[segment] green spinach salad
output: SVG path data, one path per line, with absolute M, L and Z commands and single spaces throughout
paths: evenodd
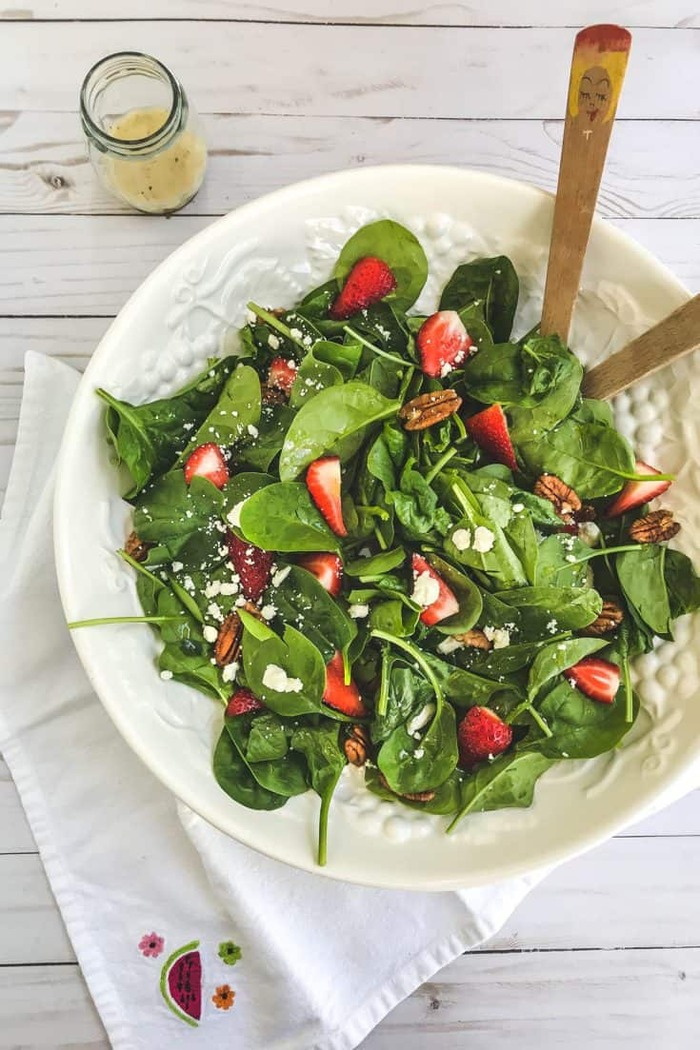
M 132 480 L 125 497 L 133 507 L 133 530 L 120 554 L 133 568 L 144 616 L 115 619 L 151 624 L 163 644 L 157 661 L 161 678 L 185 683 L 222 703 L 222 727 L 213 757 L 214 777 L 232 799 L 251 809 L 274 810 L 310 788 L 320 796 L 318 863 L 326 861 L 329 806 L 346 763 L 364 767 L 365 786 L 383 799 L 444 817 L 448 833 L 469 813 L 530 804 L 537 778 L 559 761 L 590 758 L 616 747 L 636 720 L 640 704 L 631 684 L 630 661 L 672 635 L 673 619 L 700 607 L 700 581 L 687 557 L 666 545 L 680 528 L 669 511 L 647 507 L 673 480 L 640 460 L 614 425 L 610 405 L 581 397 L 582 365 L 557 336 L 510 339 L 518 297 L 518 277 L 508 257 L 478 259 L 458 266 L 429 317 L 410 312 L 426 281 L 428 264 L 418 239 L 396 222 L 382 220 L 361 228 L 341 250 L 331 278 L 288 310 L 250 303 L 238 355 L 211 361 L 205 372 L 171 397 L 136 406 L 102 391 L 108 436 Z

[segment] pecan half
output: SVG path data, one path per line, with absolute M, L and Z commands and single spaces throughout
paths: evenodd
M 611 600 L 606 600 L 603 604 L 601 611 L 595 621 L 583 629 L 580 633 L 586 636 L 601 636 L 615 630 L 622 622 L 624 618 L 624 613 L 622 608 L 615 602 Z
M 223 667 L 233 662 L 237 657 L 240 651 L 243 631 L 243 624 L 237 611 L 232 611 L 225 618 L 219 628 L 218 635 L 214 645 L 214 658 L 218 667 Z
M 286 404 L 288 399 L 284 392 L 278 388 L 270 386 L 266 383 L 261 383 L 261 394 L 262 404 L 267 406 L 272 405 Z
M 381 785 L 387 790 L 398 797 L 409 801 L 423 803 L 431 801 L 435 798 L 436 790 L 429 790 L 421 792 L 411 793 L 406 793 L 402 794 L 394 791 L 390 786 L 382 773 L 380 773 L 379 778 Z
M 454 390 L 441 390 L 420 395 L 403 405 L 398 414 L 403 421 L 406 431 L 415 431 L 422 430 L 439 423 L 453 415 L 461 406 L 462 400 Z
M 681 528 L 680 524 L 673 519 L 673 513 L 665 508 L 651 512 L 633 522 L 628 531 L 629 536 L 632 540 L 641 544 L 667 541 L 677 535 Z
M 141 540 L 134 530 L 129 535 L 126 540 L 124 549 L 127 554 L 137 562 L 142 562 L 146 559 L 148 552 L 152 545 Z
M 566 524 L 573 524 L 575 520 L 575 515 L 583 509 L 581 501 L 573 489 L 555 475 L 549 474 L 543 474 L 536 482 L 534 486 L 534 494 L 549 501 L 553 506 L 556 512 Z
M 489 640 L 481 629 L 477 628 L 473 628 L 461 634 L 454 635 L 453 637 L 467 647 L 488 651 L 493 648 L 493 643 Z
M 363 725 L 353 725 L 350 729 L 347 737 L 344 742 L 344 753 L 349 763 L 359 767 L 365 764 L 370 743 L 369 734 Z

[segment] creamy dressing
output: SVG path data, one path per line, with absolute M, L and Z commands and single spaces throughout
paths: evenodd
M 115 192 L 135 208 L 150 212 L 169 212 L 181 208 L 194 196 L 203 181 L 207 159 L 206 143 L 203 138 L 190 130 L 184 130 L 171 145 L 153 155 L 129 158 L 106 157 L 104 171 Z M 148 137 L 164 125 L 168 117 L 168 110 L 158 107 L 131 110 L 114 120 L 107 131 L 114 138 L 124 141 L 132 141 Z

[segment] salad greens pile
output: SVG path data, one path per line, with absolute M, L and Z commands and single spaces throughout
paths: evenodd
M 410 313 L 428 275 L 427 259 L 414 235 L 388 219 L 360 229 L 342 249 L 331 278 L 287 311 L 250 304 L 248 324 L 240 331 L 240 355 L 218 360 L 171 398 L 134 406 L 103 392 L 108 436 L 132 480 L 124 496 L 133 506 L 133 533 L 122 556 L 133 565 L 143 617 L 160 635 L 159 673 L 221 701 L 224 714 L 212 766 L 221 789 L 247 808 L 272 811 L 310 788 L 321 797 L 319 862 L 325 862 L 330 799 L 348 760 L 363 768 L 366 787 L 386 800 L 447 817 L 448 831 L 469 813 L 530 804 L 537 779 L 555 762 L 593 757 L 619 745 L 640 709 L 630 681 L 630 660 L 672 635 L 673 619 L 700 608 L 700 581 L 688 559 L 663 542 L 677 529 L 648 516 L 647 498 L 668 486 L 668 479 L 637 459 L 615 426 L 609 405 L 581 398 L 582 364 L 557 336 L 511 339 L 519 279 L 505 256 L 466 262 L 449 279 L 432 318 Z M 423 428 L 406 428 L 404 406 L 429 393 L 436 404 L 460 407 Z

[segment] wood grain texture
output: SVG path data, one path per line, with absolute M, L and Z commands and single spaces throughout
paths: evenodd
M 694 350 L 700 345 L 700 294 L 679 308 L 661 322 L 583 376 L 582 392 L 588 397 L 603 399 L 610 398 L 645 377 L 651 375 Z
M 0 110 L 76 112 L 79 84 L 92 63 L 106 53 L 135 47 L 157 55 L 173 68 L 201 112 L 281 113 L 346 116 L 561 119 L 568 75 L 568 61 L 552 62 L 552 55 L 569 55 L 572 39 L 571 29 L 542 29 L 532 34 L 526 29 L 338 26 L 331 31 L 321 25 L 233 23 L 212 26 L 198 22 L 155 22 L 33 23 L 7 21 L 0 36 Z M 700 112 L 700 36 L 692 29 L 638 29 L 619 113 L 621 118 L 695 119 Z
M 184 214 L 221 214 L 276 188 L 316 175 L 352 167 L 401 162 L 455 164 L 523 180 L 555 191 L 564 121 L 527 121 L 505 120 L 463 121 L 348 117 L 209 115 L 205 119 L 210 151 L 206 183 Z M 0 213 L 79 214 L 128 213 L 128 208 L 101 188 L 87 159 L 84 142 L 73 114 L 45 111 L 0 114 Z M 642 133 L 638 121 L 616 121 L 598 206 L 598 215 L 616 218 L 700 218 L 700 137 L 691 121 L 660 121 L 646 124 Z
M 117 8 L 111 9 L 92 0 L 34 0 L 28 3 L 19 1 L 0 10 L 0 19 L 15 20 L 47 19 L 51 20 L 109 18 L 116 20 L 127 18 L 142 19 L 146 14 L 151 18 L 200 20 L 211 19 L 285 22 L 291 21 L 331 23 L 490 26 L 579 26 L 582 20 L 621 22 L 630 26 L 686 27 L 700 24 L 700 16 L 690 0 L 586 0 L 585 11 L 579 0 L 529 0 L 526 8 L 509 0 L 491 0 L 486 5 L 475 0 L 362 0 L 320 0 L 271 0 L 262 4 L 252 0 L 151 0 L 147 7 L 139 0 L 122 0 Z

